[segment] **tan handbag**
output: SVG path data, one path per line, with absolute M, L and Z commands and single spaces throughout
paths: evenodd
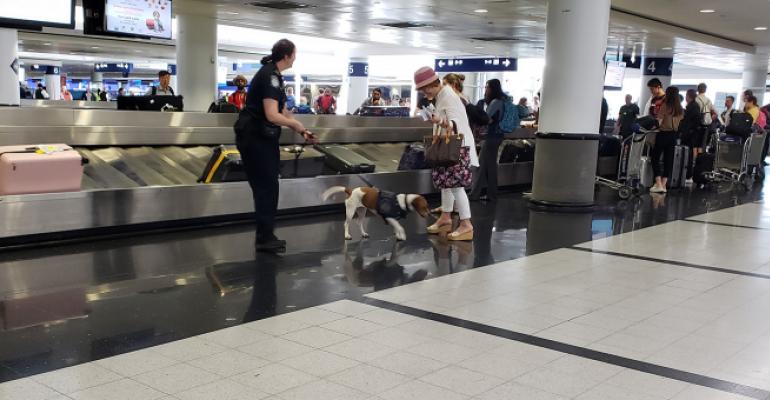
M 424 137 L 426 163 L 431 167 L 450 167 L 459 163 L 463 141 L 463 134 L 456 134 L 456 126 L 454 122 L 445 130 L 439 125 L 434 125 L 434 135 Z

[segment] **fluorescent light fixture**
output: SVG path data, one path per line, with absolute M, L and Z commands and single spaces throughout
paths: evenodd
M 673 48 L 671 47 L 663 47 L 662 50 L 673 50 Z
M 474 12 L 479 13 L 486 13 L 489 11 L 486 9 L 475 9 Z
M 702 9 L 698 12 L 703 13 L 715 13 L 715 10 L 713 9 Z
M 484 46 L 476 46 L 473 48 L 478 49 L 484 49 Z
M 224 14 L 231 15 L 239 15 L 239 13 L 237 12 L 229 11 L 225 11 Z
M 768 30 L 768 27 L 762 26 L 758 26 L 760 27 L 755 27 L 754 30 L 757 31 L 764 31 Z

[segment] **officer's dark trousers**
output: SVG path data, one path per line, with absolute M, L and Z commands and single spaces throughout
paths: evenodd
M 237 137 L 237 147 L 240 153 L 249 184 L 252 190 L 255 212 L 255 217 L 257 236 L 257 242 L 270 240 L 274 238 L 274 231 L 275 217 L 277 210 L 279 193 L 280 156 L 278 139 L 268 139 L 257 137 Z

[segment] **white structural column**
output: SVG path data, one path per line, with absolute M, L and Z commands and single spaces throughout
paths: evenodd
M 18 106 L 20 103 L 19 79 L 18 42 L 18 34 L 16 30 L 6 29 L 0 29 L 0 105 L 13 105 Z
M 642 76 L 641 85 L 641 90 L 638 103 L 643 115 L 646 114 L 646 110 L 643 109 L 651 97 L 651 93 L 647 85 L 650 80 L 656 78 L 660 80 L 664 90 L 671 85 L 672 80 L 674 60 L 670 57 L 649 57 L 645 56 L 642 60 L 641 67 Z
M 760 106 L 764 105 L 764 95 L 767 90 L 768 70 L 768 65 L 770 62 L 770 52 L 764 49 L 755 54 L 746 54 L 744 71 L 742 77 L 742 85 L 743 91 L 748 90 L 752 90 L 757 99 Z
M 347 102 L 346 113 L 353 113 L 369 96 L 368 85 L 369 87 L 369 65 L 367 59 L 351 59 L 348 66 L 347 77 Z
M 217 25 L 214 10 L 205 7 L 197 9 L 194 13 L 177 13 L 178 31 L 176 44 L 177 56 L 177 77 L 178 87 L 174 88 L 176 94 L 184 96 L 185 111 L 206 111 L 210 105 L 217 98 L 217 72 L 218 64 Z
M 542 98 L 531 201 L 542 206 L 573 207 L 592 206 L 594 201 L 594 184 L 598 150 L 598 137 L 604 79 L 604 59 L 606 50 L 610 9 L 610 0 L 549 0 L 546 27 L 546 57 L 542 93 Z
M 57 66 L 47 66 L 45 74 L 45 82 L 44 84 L 50 97 L 48 98 L 51 100 L 62 100 L 61 91 L 61 67 Z

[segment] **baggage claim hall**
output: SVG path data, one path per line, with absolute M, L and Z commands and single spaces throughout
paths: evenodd
M 769 118 L 770 4 L 767 0 L 417 0 L 2 0 L 0 8 L 0 400 L 770 400 L 770 207 L 764 201 Z

